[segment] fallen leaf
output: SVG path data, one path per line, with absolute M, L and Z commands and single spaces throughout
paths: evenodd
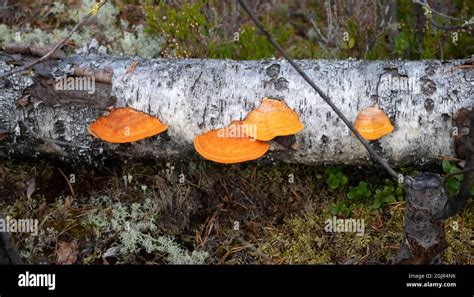
M 73 240 L 73 241 L 69 243 L 65 242 L 60 242 L 56 251 L 56 262 L 54 262 L 58 265 L 70 265 L 75 263 L 77 259 L 78 251 L 78 245 L 76 240 Z
M 36 190 L 36 177 L 34 177 L 27 181 L 27 190 L 26 194 L 28 199 L 30 199 L 32 195 Z

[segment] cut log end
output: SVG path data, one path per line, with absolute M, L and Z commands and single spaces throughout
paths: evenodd
M 443 252 L 446 246 L 444 227 L 443 221 L 437 218 L 438 212 L 442 210 L 447 203 L 447 199 L 443 187 L 442 179 L 438 174 L 429 173 L 419 173 L 413 177 L 407 177 L 405 182 L 406 198 L 404 241 L 402 246 L 398 252 L 395 261 L 399 264 L 437 264 L 441 263 Z

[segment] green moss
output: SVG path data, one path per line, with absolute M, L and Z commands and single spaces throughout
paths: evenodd
M 474 229 L 474 203 L 471 201 L 462 213 L 446 220 L 445 225 L 447 247 L 444 254 L 443 263 L 450 264 L 473 264 L 472 253 L 472 249 L 474 246 L 474 242 L 472 239 L 472 233 Z
M 232 40 L 223 40 L 223 32 L 212 26 L 203 12 L 203 7 L 208 1 L 200 0 L 193 4 L 185 4 L 177 8 L 161 1 L 156 5 L 149 4 L 145 9 L 146 15 L 146 19 L 148 26 L 146 30 L 149 34 L 162 36 L 165 40 L 167 45 L 162 54 L 166 57 L 203 57 L 223 59 L 227 58 L 241 60 L 260 59 L 269 58 L 275 55 L 275 49 L 266 39 L 263 35 L 259 34 L 253 26 L 247 25 L 241 26 L 237 32 L 231 32 Z M 284 25 L 278 25 L 271 27 L 271 32 L 279 43 L 285 44 L 288 40 L 291 34 L 291 30 Z M 270 22 L 264 22 L 267 26 Z
M 263 35 L 259 34 L 258 30 L 254 27 L 249 25 L 245 25 L 240 28 L 236 35 L 236 39 L 233 43 L 225 45 L 223 51 L 221 50 L 220 45 L 211 46 L 210 57 L 215 58 L 231 58 L 241 60 L 263 59 L 272 57 L 276 55 L 276 51 Z M 286 44 L 291 34 L 291 31 L 283 25 L 278 25 L 272 29 L 272 36 L 281 44 Z M 230 54 L 230 56 L 224 56 Z
M 210 25 L 201 10 L 207 1 L 201 0 L 193 4 L 186 3 L 178 8 L 164 2 L 160 1 L 155 5 L 148 3 L 145 8 L 145 14 L 147 25 L 146 32 L 151 35 L 158 36 L 165 40 L 165 45 L 161 53 L 164 57 L 175 57 L 179 58 L 194 57 L 200 57 L 206 54 L 203 44 L 209 34 L 209 29 Z
M 325 233 L 325 221 L 333 217 L 328 202 L 318 206 L 319 212 L 315 213 L 309 213 L 286 220 L 284 224 L 276 230 L 271 230 L 265 235 L 269 237 L 261 247 L 262 251 L 286 263 L 308 263 L 317 264 L 340 263 L 376 263 L 393 261 L 396 251 L 396 247 L 387 249 L 387 245 L 393 245 L 401 240 L 403 223 L 403 209 L 398 205 L 393 205 L 383 219 L 383 224 L 379 212 L 373 213 L 362 205 L 356 206 L 351 217 L 365 220 L 365 233 L 362 237 L 354 233 Z

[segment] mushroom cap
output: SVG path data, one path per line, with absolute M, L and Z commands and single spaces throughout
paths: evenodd
M 355 124 L 355 128 L 361 135 L 364 139 L 369 140 L 375 140 L 387 135 L 391 133 L 394 129 L 394 128 L 386 114 L 383 111 L 376 107 L 367 107 L 360 112 L 356 119 Z
M 301 131 L 304 127 L 297 113 L 287 106 L 287 104 L 283 101 L 267 98 L 265 97 L 258 108 L 249 113 L 244 121 L 248 125 L 255 125 L 256 129 L 256 135 L 250 135 L 258 140 L 264 141 L 268 141 L 277 136 L 283 136 L 295 134 Z
M 113 109 L 108 115 L 99 117 L 96 121 L 89 126 L 89 133 L 98 138 L 111 143 L 125 143 L 137 141 L 160 133 L 166 130 L 168 126 L 162 123 L 155 117 L 129 107 Z
M 265 142 L 259 141 L 249 137 L 246 131 L 244 121 L 234 121 L 227 127 L 220 129 L 210 131 L 196 137 L 194 141 L 194 145 L 197 152 L 204 158 L 215 162 L 227 164 L 238 163 L 257 159 L 264 155 L 269 150 L 269 144 Z

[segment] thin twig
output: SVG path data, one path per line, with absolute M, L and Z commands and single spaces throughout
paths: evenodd
M 469 23 L 457 26 L 443 26 L 438 24 L 432 19 L 431 21 L 432 25 L 438 29 L 444 30 L 447 31 L 453 31 L 461 29 L 474 25 L 474 23 Z
M 269 256 L 258 249 L 254 244 L 250 243 L 239 237 L 236 237 L 236 240 L 243 244 L 243 247 L 247 248 L 255 252 L 257 255 L 266 260 L 269 261 L 273 262 L 273 259 Z
M 332 19 L 332 11 L 331 4 L 330 0 L 327 0 L 326 5 L 328 20 L 328 26 L 327 39 L 326 43 L 328 44 L 332 39 L 333 26 L 332 23 L 333 23 Z M 337 11 L 337 6 L 336 9 Z
M 75 196 L 75 194 L 74 190 L 70 181 L 64 173 L 58 166 L 57 168 L 66 181 L 68 185 L 70 192 L 72 196 Z
M 468 172 L 474 171 L 474 168 L 469 168 L 458 172 L 452 173 L 449 174 L 444 177 L 445 181 L 449 179 L 454 176 L 467 173 Z
M 283 56 L 304 79 L 322 98 L 355 135 L 359 141 L 360 141 L 370 154 L 392 177 L 397 180 L 399 175 L 391 168 L 389 164 L 380 157 L 354 127 L 352 124 L 345 116 L 333 103 L 330 99 L 308 76 L 289 56 L 285 50 L 280 46 L 264 28 L 263 24 L 261 23 L 246 3 L 245 0 L 239 0 L 240 5 L 241 5 L 260 31 L 267 39 Z
M 59 42 L 47 53 L 43 56 L 38 59 L 31 62 L 21 67 L 19 67 L 11 71 L 6 73 L 0 74 L 0 78 L 6 77 L 17 73 L 25 71 L 38 64 L 48 59 L 55 51 L 63 46 L 71 37 L 74 33 L 83 27 L 86 22 L 92 15 L 96 15 L 98 11 L 103 5 L 107 3 L 108 0 L 104 0 L 95 7 L 84 17 L 81 20 L 68 34 L 68 35 Z
M 327 44 L 328 43 L 328 39 L 322 34 L 320 30 L 317 26 L 313 19 L 309 19 L 309 20 L 313 26 L 315 30 L 319 35 L 322 40 Z M 320 45 L 322 45 L 321 42 Z
M 440 155 L 436 156 L 436 159 L 443 160 L 447 160 L 449 161 L 460 162 L 464 160 L 451 156 Z
M 424 7 L 430 11 L 438 15 L 448 19 L 459 21 L 464 21 L 464 20 L 444 14 L 435 10 L 430 7 L 428 3 L 423 2 L 415 0 L 413 2 L 416 4 L 418 4 Z
M 460 29 L 474 25 L 471 21 L 467 21 L 467 23 L 465 20 L 447 15 L 435 10 L 428 5 L 430 4 L 415 0 L 413 2 L 420 5 L 429 11 L 437 15 L 445 18 L 448 19 L 460 22 L 465 22 L 461 25 L 455 26 L 443 26 L 439 25 L 435 22 L 433 18 L 432 18 L 431 22 L 433 26 L 439 29 L 446 30 L 455 30 Z

